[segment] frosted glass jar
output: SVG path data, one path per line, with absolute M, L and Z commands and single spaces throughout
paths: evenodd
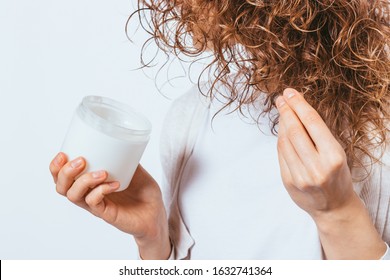
M 62 147 L 62 151 L 67 155 L 69 160 L 81 156 L 85 158 L 87 162 L 87 166 L 81 175 L 87 172 L 102 170 L 106 170 L 109 175 L 107 181 L 119 181 L 120 185 L 119 192 L 127 188 L 138 165 L 150 137 L 151 129 L 151 123 L 143 116 L 132 109 L 131 107 L 108 98 L 97 96 L 85 96 L 76 110 L 71 123 Z

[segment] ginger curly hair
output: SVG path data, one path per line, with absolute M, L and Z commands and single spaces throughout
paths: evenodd
M 345 150 L 350 168 L 361 166 L 370 166 L 382 157 L 373 151 L 380 147 L 384 147 L 387 141 L 390 89 L 390 60 L 389 53 L 390 31 L 389 0 L 281 0 L 277 1 L 265 0 L 139 0 L 137 14 L 148 23 L 143 25 L 161 50 L 174 55 L 182 54 L 192 57 L 200 57 L 204 52 L 211 51 L 213 55 L 213 62 L 205 68 L 214 70 L 207 73 L 213 81 L 206 94 L 214 98 L 218 91 L 215 83 L 223 83 L 228 89 L 229 95 L 225 94 L 226 106 L 235 105 L 238 110 L 245 104 L 254 103 L 263 95 L 264 110 L 258 115 L 270 113 L 273 108 L 276 97 L 282 93 L 285 88 L 292 87 L 303 93 L 306 99 L 319 113 L 329 128 Z M 277 133 L 278 116 L 269 115 L 273 133 Z M 369 164 L 364 164 L 364 158 L 369 160 Z

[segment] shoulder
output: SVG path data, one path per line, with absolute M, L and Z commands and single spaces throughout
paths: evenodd
M 199 125 L 203 120 L 208 110 L 208 100 L 200 92 L 197 86 L 195 86 L 178 98 L 174 100 L 164 120 L 160 139 L 160 156 L 163 169 L 171 184 L 176 177 L 181 164 L 191 151 L 191 148 L 198 131 Z
M 177 138 L 181 135 L 191 127 L 191 123 L 202 117 L 204 111 L 206 111 L 208 107 L 208 99 L 202 95 L 197 85 L 193 87 L 179 97 L 174 100 L 171 105 L 166 115 L 163 123 L 163 127 L 161 137 L 162 143 L 178 140 L 181 140 Z
M 188 116 L 199 106 L 208 107 L 208 102 L 206 97 L 202 95 L 198 86 L 195 85 L 183 94 L 174 100 L 173 101 L 167 114 L 166 119 L 170 119 L 176 117 L 183 117 Z

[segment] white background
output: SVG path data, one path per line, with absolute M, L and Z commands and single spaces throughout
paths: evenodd
M 159 135 L 163 118 L 172 100 L 192 86 L 188 79 L 180 79 L 171 86 L 164 86 L 160 94 L 152 78 L 157 69 L 144 72 L 131 70 L 140 66 L 139 60 L 140 48 L 146 36 L 145 32 L 138 31 L 133 45 L 127 40 L 124 29 L 127 18 L 134 9 L 136 0 L 70 0 L 66 1 L 50 0 L 0 0 L 0 125 L 0 259 L 120 259 L 137 258 L 137 252 L 131 236 L 123 233 L 70 203 L 67 199 L 57 194 L 48 167 L 49 163 L 60 148 L 73 112 L 83 96 L 93 94 L 108 96 L 131 105 L 149 117 L 154 128 L 151 140 L 141 162 L 156 179 L 160 182 L 161 171 L 159 159 Z M 175 64 L 169 76 L 174 77 L 183 70 Z M 167 72 L 163 72 L 160 87 L 164 81 Z M 131 28 L 135 30 L 137 19 Z
M 303 261 L 271 260 L 211 260 L 173 261 L 108 261 L 5 261 L 2 265 L 1 277 L 5 280 L 36 279 L 45 280 L 52 280 L 55 276 L 55 280 L 82 279 L 109 280 L 124 279 L 187 279 L 194 279 L 198 280 L 205 279 L 232 280 L 230 279 L 251 280 L 255 279 L 272 280 L 298 279 L 302 280 L 357 279 L 364 279 L 387 280 L 390 273 L 390 267 L 386 261 L 317 261 L 307 260 Z M 155 270 L 161 268 L 166 271 L 176 271 L 183 274 L 172 276 L 166 276 L 156 275 Z M 140 271 L 138 275 L 120 275 L 120 270 L 126 268 L 134 272 L 144 269 L 143 277 Z M 265 273 L 271 267 L 272 274 L 256 275 L 263 267 Z M 233 271 L 232 267 L 237 268 L 234 275 L 228 275 L 225 271 Z M 238 276 L 239 267 L 243 268 Z M 191 274 L 192 276 L 183 275 Z

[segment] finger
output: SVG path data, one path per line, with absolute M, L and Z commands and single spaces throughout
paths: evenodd
M 321 117 L 318 113 L 304 98 L 304 97 L 295 90 L 288 87 L 284 92 L 285 100 L 289 106 L 295 113 L 307 131 L 310 137 L 313 141 L 316 146 L 318 151 L 328 151 L 333 149 L 338 143 L 337 141 Z
M 282 134 L 282 136 L 279 136 L 277 144 L 278 152 L 278 156 L 284 159 L 289 171 L 290 171 L 291 181 L 297 188 L 306 188 L 308 180 L 307 171 L 301 160 L 297 154 L 295 150 L 288 137 Z M 286 132 L 286 128 L 282 128 L 285 130 Z
M 101 184 L 95 188 L 86 196 L 85 200 L 87 204 L 95 215 L 102 217 L 105 211 L 106 205 L 104 199 L 107 195 L 114 192 L 119 189 L 120 184 L 118 183 L 120 182 L 113 182 L 111 183 Z
M 318 160 L 318 153 L 311 138 L 309 136 L 306 130 L 301 122 L 294 112 L 285 101 L 284 97 L 280 96 L 276 102 L 280 115 L 280 120 L 281 126 L 285 128 L 285 135 L 290 141 L 297 153 L 299 157 L 306 167 L 310 168 L 311 166 L 315 165 Z
M 278 158 L 280 170 L 281 175 L 283 183 L 286 187 L 291 184 L 292 180 L 291 174 L 288 166 L 281 152 L 278 152 Z M 283 137 L 285 132 L 283 126 L 282 127 L 279 123 L 279 127 L 278 136 Z
M 296 189 L 295 183 L 294 182 L 289 168 L 286 161 L 281 153 L 280 155 L 279 153 L 278 157 L 280 169 L 280 172 L 283 184 L 288 192 L 289 192 L 290 194 L 291 190 Z
M 284 170 L 285 174 L 283 175 L 282 176 L 283 183 L 285 187 L 286 190 L 290 196 L 290 197 L 295 199 L 300 197 L 302 192 L 303 192 L 301 188 L 297 187 L 298 186 L 294 183 L 292 178 L 288 167 L 286 161 L 283 157 L 284 156 L 280 155 L 279 160 L 281 168 L 281 170 Z
M 76 177 L 82 172 L 86 165 L 85 161 L 83 158 L 79 157 L 65 164 L 61 169 L 58 175 L 57 183 L 56 185 L 56 189 L 58 193 L 65 196 L 67 192 L 74 182 Z
M 85 202 L 85 196 L 89 190 L 90 190 L 103 183 L 107 178 L 107 172 L 103 171 L 95 171 L 97 172 L 88 173 L 84 174 L 76 180 L 67 192 L 66 197 L 72 202 L 76 204 L 81 204 L 79 203 Z
M 67 161 L 67 158 L 65 154 L 60 152 L 55 157 L 51 162 L 49 166 L 50 171 L 54 181 L 54 183 L 56 183 L 58 178 L 58 174 L 61 169 Z

